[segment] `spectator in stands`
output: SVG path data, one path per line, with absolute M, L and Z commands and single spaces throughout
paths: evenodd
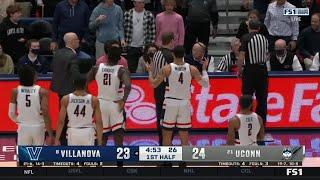
M 263 21 L 264 21 L 265 16 L 268 8 L 269 3 L 270 3 L 274 0 L 253 0 L 253 9 L 254 9 L 258 10 L 261 16 L 260 15 L 260 20 Z M 245 9 L 249 9 L 249 1 L 251 0 L 243 0 L 243 5 L 242 5 Z
M 7 16 L 0 25 L 0 43 L 3 44 L 3 48 L 6 53 L 11 56 L 15 65 L 18 61 L 20 57 L 21 57 L 25 54 L 26 50 L 26 46 L 25 45 L 27 37 L 27 32 L 26 28 L 22 26 L 19 22 L 20 19 L 22 14 L 21 13 L 21 8 L 17 5 L 9 5 L 7 9 Z
M 19 69 L 19 68 L 25 65 L 28 65 L 34 68 L 37 73 L 46 74 L 49 70 L 49 65 L 44 56 L 39 55 L 40 49 L 40 45 L 38 40 L 34 39 L 31 39 L 27 41 L 27 46 L 29 50 L 29 53 L 25 55 L 21 58 L 20 59 L 18 63 L 18 71 Z
M 269 5 L 264 23 L 268 28 L 269 33 L 270 35 L 268 39 L 269 43 L 269 50 L 270 52 L 274 50 L 274 45 L 276 40 L 281 39 L 285 40 L 288 45 L 289 43 L 289 48 L 292 52 L 296 47 L 296 41 L 298 37 L 299 33 L 299 23 L 295 18 L 295 16 L 292 18 L 293 17 L 283 16 L 284 8 L 295 8 L 295 6 L 294 6 L 285 0 L 276 0 L 276 1 L 270 4 Z
M 91 15 L 90 20 L 89 26 L 91 30 L 96 31 L 97 38 L 96 41 L 96 58 L 99 58 L 104 55 L 104 44 L 109 41 L 112 40 L 116 40 L 121 41 L 121 46 L 124 47 L 125 45 L 124 37 L 123 20 L 123 12 L 120 6 L 116 5 L 113 0 L 104 0 L 106 1 L 100 3 L 94 10 Z
M 43 0 L 44 8 L 44 17 L 53 17 L 54 15 L 55 10 L 56 6 L 59 2 L 64 1 L 62 0 Z
M 241 44 L 240 39 L 236 38 L 234 38 L 231 42 L 231 49 L 232 51 L 228 54 L 223 57 L 218 66 L 218 71 L 236 72 L 237 72 L 237 62 L 239 58 L 240 48 Z
M 242 22 L 239 27 L 236 37 L 236 38 L 241 39 L 243 35 L 249 33 L 248 26 L 249 21 L 252 20 L 259 20 L 260 18 L 259 11 L 257 10 L 252 10 L 248 13 L 247 20 Z M 266 37 L 270 36 L 269 35 L 267 27 L 263 24 L 262 23 L 260 29 L 259 33 L 264 35 Z
M 39 40 L 43 38 L 51 38 L 53 35 L 53 30 L 52 26 L 48 21 L 44 20 L 40 19 L 42 20 L 36 20 L 30 24 L 29 28 L 30 34 L 30 39 L 37 39 Z
M 286 46 L 286 41 L 280 39 L 275 42 L 275 48 L 274 52 L 271 53 L 270 59 L 271 60 L 267 61 L 267 65 L 268 71 L 302 71 L 303 69 L 300 63 L 298 58 L 295 54 L 291 52 L 286 50 L 287 44 Z
M 0 46 L 0 74 L 13 74 L 14 72 L 14 65 L 12 60 L 10 56 L 9 55 L 4 53 L 1 43 Z
M 155 42 L 155 35 L 156 31 L 155 26 L 155 20 L 153 15 L 151 12 L 144 9 L 145 4 L 144 0 L 134 0 L 134 8 L 124 13 L 124 24 L 125 40 L 128 47 L 127 57 L 129 66 L 129 70 L 131 73 L 135 73 L 137 69 L 139 59 L 143 53 L 143 47 L 147 45 L 147 44 L 151 44 Z
M 312 62 L 316 53 L 320 52 L 320 43 L 319 45 L 320 39 L 320 14 L 318 13 L 317 13 L 312 15 L 311 22 L 311 26 L 310 26 L 305 29 L 300 33 L 298 43 L 299 41 L 299 52 L 302 57 L 304 61 L 305 69 L 308 71 L 312 64 Z
M 0 23 L 2 22 L 3 18 L 7 17 L 6 16 L 6 9 L 9 5 L 14 4 L 15 0 L 0 0 L 0 5 L 1 3 L 0 10 Z
M 81 0 L 63 0 L 62 2 L 58 3 L 55 9 L 54 15 L 53 18 L 53 25 L 54 33 L 53 38 L 52 49 L 56 48 L 57 44 L 58 46 L 59 44 L 60 48 L 64 46 L 64 43 L 63 38 L 65 34 L 69 32 L 73 32 L 76 33 L 81 42 L 84 43 L 86 38 L 89 34 L 89 28 L 88 28 L 90 13 L 89 8 L 85 2 Z
M 312 65 L 310 68 L 310 71 L 319 71 L 320 69 L 319 55 L 319 51 L 314 57 Z
M 185 44 L 186 54 L 190 54 L 193 46 L 197 40 L 202 43 L 207 47 L 209 42 L 210 32 L 210 22 L 212 23 L 213 29 L 212 33 L 213 37 L 215 37 L 217 33 L 218 22 L 219 18 L 217 7 L 217 3 L 216 0 L 198 1 L 200 0 L 188 0 L 187 3 L 188 14 L 186 18 L 186 29 Z
M 108 50 L 112 47 L 116 47 L 120 48 L 121 46 L 120 42 L 115 40 L 111 41 L 110 41 L 106 43 L 105 42 L 104 49 L 105 55 L 101 56 L 98 60 L 97 58 L 96 65 L 98 65 L 102 63 L 107 63 L 109 58 L 108 57 Z M 118 63 L 119 65 L 123 65 L 126 68 L 128 68 L 128 64 L 126 59 L 122 56 L 121 56 L 119 61 Z
M 178 45 L 184 45 L 185 32 L 183 19 L 182 16 L 173 11 L 176 5 L 176 0 L 163 0 L 163 4 L 165 8 L 165 11 L 161 13 L 156 16 L 156 45 L 160 47 L 162 46 L 162 35 L 167 32 L 172 32 L 174 35 L 174 47 Z
M 139 73 L 147 73 L 146 64 L 147 63 L 149 63 L 150 64 L 153 60 L 154 55 L 157 51 L 158 49 L 156 45 L 154 44 L 150 44 L 152 45 L 147 45 L 144 49 L 144 53 L 142 57 L 140 57 L 137 70 L 136 72 Z
M 185 62 L 190 64 L 191 65 L 195 66 L 199 71 L 200 72 L 204 71 L 203 70 L 202 68 L 205 61 L 209 61 L 205 54 L 206 54 L 206 49 L 207 49 L 204 43 L 200 42 L 198 42 L 194 44 L 192 50 L 192 54 L 188 55 L 185 56 L 184 59 Z

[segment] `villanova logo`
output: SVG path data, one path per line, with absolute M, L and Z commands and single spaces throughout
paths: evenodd
M 34 161 L 38 161 L 40 154 L 42 150 L 42 147 L 26 147 L 27 150 L 30 157 L 30 160 Z

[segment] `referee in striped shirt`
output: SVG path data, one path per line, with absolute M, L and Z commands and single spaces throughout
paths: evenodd
M 241 40 L 240 55 L 238 61 L 239 77 L 242 77 L 242 94 L 251 95 L 255 94 L 257 100 L 257 104 L 256 113 L 261 116 L 264 122 L 264 126 L 266 123 L 267 108 L 268 86 L 268 73 L 266 63 L 269 55 L 268 50 L 268 41 L 266 37 L 259 33 L 260 23 L 258 20 L 253 20 L 249 22 L 249 33 L 243 36 Z
M 173 62 L 174 58 L 172 52 L 173 47 L 174 49 L 174 34 L 171 32 L 167 32 L 169 33 L 164 33 L 162 36 L 162 46 L 154 55 L 153 59 L 152 66 L 151 66 L 153 74 L 152 75 L 154 79 L 160 71 L 164 66 Z M 163 105 L 166 85 L 163 81 L 158 87 L 154 89 L 154 96 L 156 104 L 157 125 L 158 129 L 159 137 L 159 145 L 162 145 L 162 132 L 161 125 L 160 123 L 164 116 Z

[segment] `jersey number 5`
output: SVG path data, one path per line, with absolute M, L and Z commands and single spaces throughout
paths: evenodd
M 181 72 L 179 76 L 178 82 L 179 81 L 182 85 L 183 83 L 183 72 Z
M 85 104 L 83 107 L 81 111 L 80 112 L 79 114 L 79 110 L 80 108 L 78 104 L 74 112 L 74 114 L 78 117 L 80 113 L 84 118 L 86 114 L 85 112 L 86 108 Z
M 105 85 L 109 85 L 110 87 L 111 83 L 111 74 L 106 73 L 105 75 L 104 73 L 104 77 L 103 84 Z
M 30 95 L 26 95 L 26 99 L 25 97 L 26 101 L 26 107 L 30 107 L 31 105 Z

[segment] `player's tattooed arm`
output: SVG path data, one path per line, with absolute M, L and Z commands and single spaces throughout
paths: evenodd
M 11 119 L 16 122 L 17 122 L 16 105 L 17 107 L 17 90 L 16 88 L 12 90 L 12 93 L 10 101 L 8 115 L 10 118 Z
M 61 100 L 61 106 L 59 114 L 59 119 L 57 125 L 56 135 L 55 140 L 55 145 L 60 145 L 60 138 L 64 125 L 67 112 L 67 108 L 69 99 L 68 96 L 64 96 Z
M 163 67 L 155 78 L 152 77 L 152 73 L 153 72 L 149 71 L 149 81 L 152 87 L 155 88 L 157 87 L 162 83 L 164 79 L 170 75 L 171 71 L 171 69 L 169 65 L 167 65 Z
M 122 67 L 122 68 L 119 69 L 118 76 L 120 80 L 124 85 L 125 86 L 124 89 L 124 95 L 122 100 L 116 102 L 119 104 L 120 110 L 120 111 L 124 109 L 125 103 L 126 102 L 131 90 L 131 82 L 130 73 L 127 69 Z
M 93 101 L 94 111 L 94 117 L 96 125 L 97 137 L 98 145 L 102 145 L 103 143 L 103 126 L 100 107 L 99 101 L 96 97 L 92 97 Z
M 235 118 L 230 119 L 228 128 L 227 141 L 227 145 L 235 145 L 235 134 L 237 130 L 239 127 L 239 119 L 237 117 L 233 117 Z
M 93 66 L 89 72 L 88 71 L 87 78 L 87 82 L 90 83 L 91 81 L 95 80 L 95 78 L 98 68 L 98 66 Z
M 52 128 L 51 119 L 49 112 L 49 105 L 48 101 L 49 95 L 49 91 L 46 90 L 42 88 L 40 89 L 41 103 L 41 108 L 44 119 L 46 129 L 49 136 L 49 145 L 52 145 L 53 143 L 53 132 Z

